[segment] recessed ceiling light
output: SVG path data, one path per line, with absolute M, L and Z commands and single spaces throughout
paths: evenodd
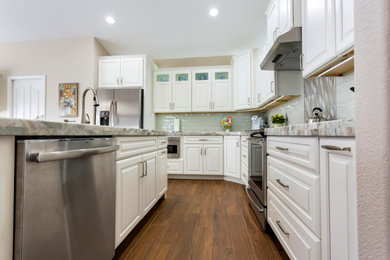
M 108 24 L 115 24 L 116 21 L 115 20 L 112 16 L 107 16 L 105 19 Z
M 211 8 L 209 11 L 210 16 L 214 17 L 218 16 L 219 12 L 220 11 L 216 8 Z

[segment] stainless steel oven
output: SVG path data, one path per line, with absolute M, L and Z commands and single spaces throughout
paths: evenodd
M 248 170 L 249 174 L 248 181 L 248 187 L 246 187 L 246 191 L 252 208 L 257 218 L 265 230 L 267 226 L 266 215 L 267 217 L 267 209 L 266 205 L 267 195 L 267 182 L 266 149 L 266 139 L 263 137 L 251 137 L 248 141 L 248 150 L 249 159 L 248 164 L 249 168 Z
M 180 137 L 169 137 L 167 138 L 168 142 L 167 148 L 168 152 L 168 158 L 173 159 L 181 158 L 180 157 Z

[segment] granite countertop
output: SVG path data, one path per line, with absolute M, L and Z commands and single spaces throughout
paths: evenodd
M 54 122 L 48 121 L 28 120 L 18 119 L 0 118 L 0 136 L 164 136 L 168 133 L 164 131 L 149 130 L 120 127 L 112 127 L 92 125 L 82 124 L 68 123 Z
M 294 125 L 275 128 L 269 128 L 265 129 L 265 136 L 309 136 L 340 137 L 355 137 L 355 121 L 351 119 L 347 120 L 337 120 L 314 123 L 300 124 Z

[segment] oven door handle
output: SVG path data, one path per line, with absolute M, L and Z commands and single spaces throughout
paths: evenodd
M 255 202 L 254 202 L 250 196 L 248 190 L 251 188 L 249 187 L 245 187 L 245 190 L 247 195 L 249 199 L 258 210 L 259 212 L 263 213 L 264 211 L 264 207 L 261 208 L 257 206 Z

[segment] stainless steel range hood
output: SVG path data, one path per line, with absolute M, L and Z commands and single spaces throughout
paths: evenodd
M 296 27 L 288 32 L 278 37 L 264 59 L 260 66 L 262 70 L 285 71 L 297 71 L 302 70 L 301 62 L 302 46 L 302 36 L 301 27 Z

